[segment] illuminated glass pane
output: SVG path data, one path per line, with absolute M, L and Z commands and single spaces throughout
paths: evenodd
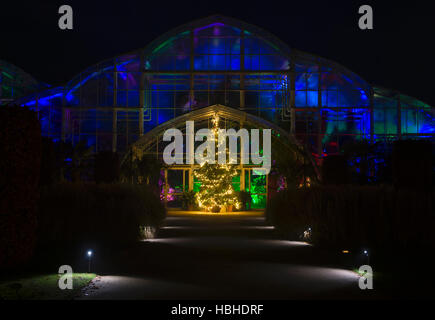
M 296 91 L 295 96 L 295 106 L 299 107 L 303 107 L 307 105 L 306 98 L 306 91 Z
M 139 106 L 140 102 L 139 101 L 139 92 L 137 91 L 130 91 L 132 90 L 128 91 L 128 106 L 131 107 Z
M 313 107 L 317 107 L 318 105 L 318 92 L 316 91 L 307 91 L 307 106 Z

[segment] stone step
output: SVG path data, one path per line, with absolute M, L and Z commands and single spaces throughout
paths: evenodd
M 164 226 L 175 226 L 206 227 L 239 226 L 267 226 L 264 216 L 254 217 L 224 216 L 198 216 L 192 217 L 168 216 L 164 222 Z
M 157 238 L 200 238 L 205 237 L 238 238 L 261 239 L 276 239 L 277 237 L 276 233 L 273 227 L 265 226 L 219 227 L 208 228 L 206 227 L 195 227 L 171 226 L 169 227 L 162 227 L 157 234 Z
M 167 217 L 164 224 L 158 233 L 158 238 L 189 237 L 201 237 L 220 236 L 258 238 L 266 238 L 270 239 L 275 237 L 275 231 L 273 226 L 267 225 L 264 217 L 230 216 L 215 216 L 175 217 Z

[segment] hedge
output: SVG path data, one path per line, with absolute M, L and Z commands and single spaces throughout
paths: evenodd
M 435 247 L 435 235 L 434 190 L 402 190 L 384 186 L 316 186 L 308 188 L 285 190 L 269 201 L 266 213 L 268 220 L 278 228 L 285 236 L 296 238 L 311 226 L 312 229 L 312 241 L 317 244 L 341 248 L 360 248 L 364 246 L 386 250 Z
M 162 222 L 166 213 L 165 208 L 161 203 L 159 197 L 150 191 L 149 187 L 142 185 L 120 184 L 109 184 L 64 183 L 51 187 L 42 188 L 39 210 L 39 227 L 38 232 L 41 245 L 73 245 L 81 243 L 96 242 L 100 243 L 115 242 L 124 243 L 138 240 L 141 226 L 147 226 L 158 227 Z
M 41 144 L 40 125 L 36 113 L 25 108 L 15 106 L 11 107 L 0 107 L 0 240 L 0 268 L 8 268 L 24 263 L 32 256 L 36 240 L 36 229 L 37 225 L 36 214 L 36 206 L 39 194 L 38 190 L 41 155 Z

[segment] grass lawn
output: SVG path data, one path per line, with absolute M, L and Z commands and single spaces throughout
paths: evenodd
M 73 299 L 80 291 L 83 287 L 87 285 L 90 281 L 96 277 L 96 274 L 90 273 L 73 273 L 73 289 L 69 290 L 68 289 L 62 290 L 58 287 L 58 282 L 61 275 L 57 274 L 38 275 L 20 278 L 14 280 L 2 281 L 0 283 L 0 300 L 14 300 L 18 299 L 31 300 L 56 300 Z

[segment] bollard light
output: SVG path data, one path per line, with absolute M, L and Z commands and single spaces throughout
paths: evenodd
M 87 252 L 88 260 L 89 258 L 88 263 L 88 273 L 92 272 L 91 271 L 91 262 L 92 254 L 93 254 L 92 250 L 88 250 Z
M 364 249 L 366 250 L 363 250 L 363 254 L 367 257 L 367 265 L 369 265 L 370 260 L 369 259 L 369 255 L 368 250 Z

